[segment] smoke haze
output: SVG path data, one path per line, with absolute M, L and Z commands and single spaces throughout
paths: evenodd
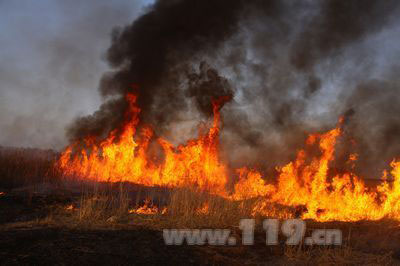
M 102 101 L 97 89 L 101 75 L 107 70 L 107 64 L 103 59 L 105 51 L 110 44 L 110 34 L 113 26 L 127 24 L 138 15 L 146 4 L 142 1 L 125 1 L 121 0 L 107 1 L 100 0 L 78 1 L 47 0 L 35 1 L 24 0 L 20 1 L 5 0 L 0 2 L 0 43 L 2 48 L 0 54 L 0 145 L 48 148 L 60 149 L 67 144 L 65 129 L 74 117 L 89 114 L 96 110 Z

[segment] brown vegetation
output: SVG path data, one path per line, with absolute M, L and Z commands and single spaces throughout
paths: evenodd
M 75 261 L 85 263 L 101 263 L 110 262 L 129 263 L 135 260 L 139 263 L 161 263 L 166 260 L 191 264 L 231 264 L 236 265 L 269 263 L 290 265 L 294 264 L 389 265 L 398 263 L 400 234 L 398 223 L 390 220 L 355 222 L 335 222 L 323 223 L 307 220 L 307 233 L 314 228 L 339 228 L 343 231 L 344 243 L 339 247 L 328 246 L 323 247 L 300 245 L 287 247 L 283 242 L 276 246 L 265 246 L 265 233 L 261 226 L 261 220 L 267 217 L 256 217 L 255 246 L 245 246 L 238 244 L 234 246 L 198 246 L 168 247 L 164 245 L 162 237 L 162 228 L 229 228 L 240 244 L 241 232 L 238 227 L 239 219 L 252 217 L 251 209 L 258 200 L 232 201 L 200 191 L 189 189 L 169 189 L 158 187 L 143 187 L 126 183 L 86 183 L 75 181 L 74 186 L 67 182 L 61 182 L 62 178 L 52 170 L 52 161 L 57 154 L 49 152 L 38 152 L 16 150 L 4 152 L 3 148 L 0 152 L 1 173 L 0 178 L 1 189 L 0 200 L 0 263 L 38 263 L 42 262 L 55 263 L 59 258 L 63 264 Z M 271 207 L 271 218 L 275 212 L 287 213 L 289 217 L 295 217 L 298 210 L 276 205 Z M 42 253 L 45 249 L 51 253 L 48 258 L 43 258 Z M 28 237 L 32 240 L 30 246 L 23 239 Z M 61 236 L 64 241 L 62 245 L 58 244 Z

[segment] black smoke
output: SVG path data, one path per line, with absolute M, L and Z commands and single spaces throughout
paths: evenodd
M 126 27 L 113 29 L 111 46 L 107 52 L 106 57 L 112 70 L 104 74 L 99 87 L 104 103 L 99 110 L 91 116 L 79 118 L 69 128 L 68 135 L 72 140 L 87 135 L 105 136 L 112 128 L 118 128 L 123 121 L 127 106 L 123 96 L 138 86 L 138 103 L 141 110 L 141 123 L 151 124 L 160 135 L 184 114 L 191 113 L 194 105 L 203 118 L 212 115 L 211 98 L 225 95 L 233 97 L 233 101 L 223 109 L 224 128 L 222 141 L 227 160 L 234 166 L 251 163 L 260 165 L 267 170 L 292 158 L 303 142 L 308 132 L 326 130 L 335 125 L 338 117 L 351 109 L 354 113 L 346 124 L 346 130 L 359 144 L 358 149 L 362 165 L 380 159 L 385 163 L 400 150 L 396 136 L 399 132 L 399 119 L 395 116 L 398 100 L 396 90 L 395 74 L 381 76 L 371 65 L 377 56 L 372 56 L 367 41 L 382 32 L 389 25 L 397 25 L 395 19 L 400 3 L 394 0 L 385 1 L 359 0 L 296 1 L 260 0 L 159 0 L 142 16 Z M 394 72 L 392 64 L 386 64 L 383 72 Z M 370 78 L 371 74 L 377 74 L 379 82 Z M 376 172 L 382 167 L 376 162 Z M 368 134 L 364 134 L 366 127 L 370 129 Z M 330 88 L 339 84 L 343 87 Z
M 142 111 L 141 122 L 150 123 L 157 127 L 160 127 L 174 117 L 175 113 L 185 108 L 184 96 L 180 90 L 180 65 L 187 63 L 199 52 L 207 50 L 215 50 L 236 31 L 241 9 L 244 1 L 217 0 L 219 1 L 157 1 L 150 11 L 125 28 L 115 28 L 112 34 L 112 44 L 106 53 L 109 63 L 115 70 L 105 74 L 100 83 L 100 92 L 103 97 L 120 96 L 131 90 L 131 83 L 139 84 L 140 89 L 138 103 Z M 125 106 L 122 98 L 120 104 L 110 105 L 107 100 L 98 112 L 90 117 L 78 119 L 76 123 L 70 128 L 69 135 L 73 138 L 88 134 L 102 134 L 122 122 Z M 109 116 L 109 120 L 103 118 Z M 97 127 L 99 123 L 103 127 Z

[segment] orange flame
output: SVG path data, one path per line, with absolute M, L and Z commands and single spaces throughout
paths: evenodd
M 77 143 L 66 148 L 57 164 L 65 175 L 94 180 L 114 182 L 127 181 L 148 186 L 155 185 L 173 187 L 193 186 L 232 200 L 243 200 L 256 197 L 260 198 L 253 210 L 253 215 L 271 214 L 270 206 L 276 203 L 287 206 L 305 206 L 302 217 L 323 221 L 337 220 L 341 221 L 376 220 L 386 217 L 400 220 L 400 161 L 391 162 L 393 183 L 389 184 L 386 180 L 374 189 L 368 188 L 359 176 L 351 172 L 329 178 L 329 165 L 334 159 L 335 145 L 342 132 L 341 127 L 344 119 L 340 118 L 338 126 L 323 134 L 312 134 L 307 139 L 306 146 L 317 146 L 321 154 L 315 157 L 308 155 L 306 149 L 299 151 L 295 160 L 277 169 L 279 173 L 276 184 L 267 184 L 259 171 L 247 168 L 237 169 L 238 181 L 234 186 L 234 190 L 231 194 L 226 187 L 228 179 L 228 167 L 220 160 L 218 143 L 221 123 L 220 108 L 230 98 L 224 97 L 213 101 L 214 120 L 208 132 L 177 147 L 161 137 L 157 139 L 162 149 L 164 156 L 163 161 L 158 163 L 148 158 L 147 153 L 149 144 L 153 137 L 153 132 L 148 126 L 141 130 L 141 136 L 136 137 L 136 128 L 139 122 L 140 109 L 136 105 L 137 95 L 129 94 L 125 97 L 129 103 L 129 110 L 126 114 L 126 121 L 119 136 L 117 130 L 112 131 L 107 138 L 97 145 L 91 136 L 84 140 L 86 150 Z M 352 154 L 348 160 L 354 164 L 358 155 Z M 149 206 L 142 210 L 134 210 L 135 213 L 148 211 Z
M 75 207 L 71 204 L 67 206 L 66 205 L 65 210 L 71 211 L 75 209 Z
M 202 215 L 204 215 L 209 213 L 209 205 L 206 201 L 206 204 L 205 202 L 201 208 L 197 209 L 196 213 Z
M 138 208 L 134 209 L 130 209 L 129 212 L 131 214 L 139 214 L 152 215 L 157 214 L 159 213 L 164 214 L 168 211 L 166 210 L 168 209 L 164 208 L 160 211 L 158 207 L 153 205 L 150 200 L 147 199 L 144 203 L 144 205 Z
M 227 179 L 225 165 L 221 164 L 218 158 L 218 143 L 220 116 L 218 111 L 220 107 L 218 102 L 213 102 L 215 115 L 213 125 L 208 133 L 194 140 L 190 140 L 187 145 L 181 145 L 176 148 L 165 139 L 159 138 L 158 141 L 164 152 L 165 157 L 163 165 L 157 165 L 147 158 L 146 152 L 153 133 L 150 128 L 144 128 L 141 139 L 135 139 L 136 127 L 139 121 L 138 116 L 140 110 L 136 105 L 136 95 L 128 94 L 126 98 L 130 104 L 130 108 L 127 114 L 130 118 L 124 126 L 121 136 L 116 136 L 117 131 L 112 131 L 107 138 L 98 145 L 94 144 L 91 137 L 87 138 L 85 142 L 90 149 L 90 153 L 75 144 L 68 147 L 63 153 L 58 164 L 66 175 L 82 177 L 93 180 L 114 182 L 121 181 L 127 181 L 150 186 L 155 185 L 172 187 L 188 185 L 196 185 L 201 188 L 224 193 Z

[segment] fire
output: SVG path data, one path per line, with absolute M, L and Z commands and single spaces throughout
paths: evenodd
M 71 211 L 75 209 L 75 207 L 71 204 L 67 206 L 66 205 L 65 210 Z
M 138 116 L 141 110 L 136 107 L 136 95 L 128 94 L 127 99 L 130 104 L 130 108 L 127 114 L 129 118 L 125 124 L 121 136 L 117 137 L 117 131 L 112 131 L 108 137 L 98 145 L 94 144 L 92 136 L 84 140 L 91 153 L 75 144 L 68 147 L 62 155 L 58 164 L 65 174 L 71 176 L 76 176 L 99 181 L 126 181 L 151 186 L 157 185 L 161 186 L 176 187 L 188 185 L 195 185 L 200 188 L 224 194 L 227 180 L 226 166 L 219 161 L 218 154 L 218 142 L 220 117 L 219 110 L 223 102 L 222 100 L 213 102 L 215 116 L 213 124 L 208 133 L 175 148 L 171 143 L 161 137 L 157 140 L 163 150 L 165 156 L 164 163 L 158 165 L 147 157 L 146 152 L 153 134 L 150 128 L 142 129 L 141 137 L 135 139 L 136 127 L 139 121 Z
M 221 125 L 220 109 L 228 98 L 224 97 L 213 101 L 214 120 L 208 132 L 199 134 L 198 138 L 190 140 L 185 144 L 175 147 L 165 139 L 161 138 L 156 139 L 164 154 L 163 162 L 157 162 L 147 156 L 148 146 L 153 139 L 153 132 L 150 127 L 144 127 L 138 135 L 136 129 L 139 122 L 140 109 L 136 105 L 137 95 L 129 94 L 125 97 L 129 103 L 129 110 L 126 114 L 126 121 L 121 131 L 114 130 L 104 140 L 97 144 L 92 136 L 84 139 L 84 145 L 76 143 L 66 148 L 57 164 L 65 175 L 93 180 L 110 182 L 127 181 L 148 186 L 185 187 L 195 187 L 231 200 L 244 200 L 252 198 L 258 198 L 252 211 L 253 215 L 269 215 L 273 213 L 278 217 L 288 217 L 287 212 L 276 209 L 275 205 L 294 207 L 303 206 L 302 217 L 322 221 L 336 220 L 341 221 L 376 220 L 388 217 L 400 221 L 400 161 L 392 161 L 390 174 L 385 172 L 383 183 L 375 188 L 368 188 L 356 173 L 350 172 L 331 177 L 329 173 L 329 167 L 334 158 L 336 144 L 342 133 L 343 117 L 339 121 L 337 127 L 323 134 L 311 134 L 307 139 L 305 148 L 299 151 L 295 160 L 277 169 L 278 173 L 276 183 L 268 184 L 257 170 L 246 167 L 236 170 L 237 180 L 232 192 L 227 189 L 228 179 L 228 166 L 219 159 L 219 136 Z M 147 213 L 160 212 L 153 206 L 145 206 L 131 211 L 135 213 Z M 316 147 L 321 153 L 317 156 L 311 156 L 306 149 L 310 147 Z M 353 165 L 358 158 L 357 154 L 351 154 L 348 161 Z M 202 213 L 209 209 L 205 204 L 204 210 L 198 210 Z M 389 178 L 393 179 L 392 183 L 387 182 Z
M 271 194 L 275 191 L 275 187 L 273 185 L 265 184 L 265 182 L 262 178 L 260 173 L 256 171 L 250 170 L 246 168 L 242 168 L 237 170 L 239 177 L 239 181 L 235 185 L 234 189 L 235 193 L 231 197 L 236 200 L 240 200 L 252 198 L 260 196 L 265 196 Z
M 198 214 L 204 215 L 209 213 L 209 205 L 206 201 L 205 205 L 204 203 L 203 206 L 196 211 L 197 215 Z
M 166 207 L 161 210 L 156 206 L 153 205 L 149 199 L 147 199 L 146 201 L 145 199 L 144 205 L 138 208 L 134 209 L 130 209 L 129 212 L 131 214 L 141 214 L 150 215 L 159 214 L 157 213 L 165 214 L 167 211 Z

